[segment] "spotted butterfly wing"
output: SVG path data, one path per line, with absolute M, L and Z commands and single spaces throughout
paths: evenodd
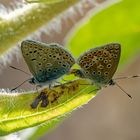
M 95 83 L 99 85 L 105 85 L 109 83 L 109 82 L 112 78 L 118 66 L 118 65 L 120 58 L 121 49 L 120 44 L 116 43 L 111 43 L 95 48 L 91 49 L 80 56 L 78 60 L 78 64 L 80 65 L 82 73 L 83 73 L 85 78 L 87 78 L 91 80 Z
M 28 66 L 30 71 L 33 75 L 36 80 L 39 84 L 47 83 L 54 80 L 59 78 L 63 75 L 67 73 L 75 62 L 74 58 L 72 56 L 69 52 L 59 45 L 54 43 L 50 44 L 41 43 L 36 41 L 31 40 L 27 40 L 22 42 L 21 47 L 22 53 L 25 60 Z

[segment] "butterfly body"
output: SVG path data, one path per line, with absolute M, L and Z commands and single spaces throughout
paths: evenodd
M 33 84 L 37 84 L 43 86 L 49 84 L 58 79 L 69 71 L 74 63 L 75 63 L 75 61 L 71 54 L 68 51 L 58 44 L 54 43 L 49 44 L 41 43 L 36 41 L 30 40 L 26 40 L 22 42 L 21 47 L 22 53 L 25 60 L 29 68 L 29 69 L 33 76 L 34 77 L 30 79 L 29 82 Z
M 100 87 L 105 86 L 112 83 L 113 84 L 111 81 L 112 81 L 112 78 L 118 66 L 118 65 L 120 58 L 121 49 L 120 44 L 116 43 L 111 43 L 95 48 L 93 48 L 88 51 L 84 53 L 78 58 L 77 63 L 81 68 L 80 70 L 72 70 L 71 73 L 73 73 L 77 76 L 91 80 L 93 83 L 94 84 Z

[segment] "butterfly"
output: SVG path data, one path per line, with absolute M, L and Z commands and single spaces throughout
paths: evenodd
M 84 53 L 78 58 L 77 63 L 80 67 L 80 69 L 72 69 L 70 73 L 81 78 L 83 78 L 91 80 L 93 84 L 95 84 L 100 89 L 108 85 L 115 85 L 115 84 L 122 90 L 131 98 L 131 96 L 122 89 L 112 78 L 117 69 L 119 62 L 121 54 L 121 45 L 118 43 L 110 43 L 99 47 L 93 48 Z
M 24 59 L 27 64 L 29 69 L 33 76 L 29 81 L 29 83 L 38 85 L 42 86 L 51 84 L 54 80 L 55 81 L 61 77 L 65 74 L 68 73 L 71 68 L 75 62 L 75 60 L 69 52 L 60 45 L 55 43 L 47 44 L 36 41 L 30 40 L 26 40 L 21 43 L 21 49 Z

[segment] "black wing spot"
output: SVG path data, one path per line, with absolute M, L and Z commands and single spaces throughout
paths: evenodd
M 95 71 L 92 72 L 94 76 L 96 73 Z
M 55 69 L 52 71 L 55 73 L 57 73 L 57 70 Z
M 52 70 L 49 68 L 46 70 L 49 72 Z
M 112 58 L 114 55 L 115 54 L 111 54 Z
M 101 71 L 98 71 L 98 75 L 101 75 Z
M 103 59 L 103 57 L 100 57 L 99 60 L 102 61 Z
M 52 56 L 50 53 L 49 57 L 51 58 Z
M 66 67 L 68 65 L 64 64 L 63 63 L 63 67 Z
M 89 72 L 87 71 L 84 72 L 87 74 L 89 74 Z
M 35 61 L 37 59 L 32 59 L 30 60 Z
M 110 73 L 107 72 L 105 72 L 104 75 L 106 76 Z
M 107 68 L 110 68 L 111 66 L 111 64 L 109 64 L 108 63 Z
M 87 70 L 89 67 L 89 65 L 84 66 Z
M 104 60 L 104 63 L 108 63 L 108 60 Z

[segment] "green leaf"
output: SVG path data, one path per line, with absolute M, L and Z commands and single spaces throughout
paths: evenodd
M 106 44 L 110 42 L 119 42 L 122 46 L 122 52 L 120 64 L 122 65 L 126 64 L 134 57 L 139 54 L 140 48 L 140 20 L 139 16 L 140 10 L 140 2 L 136 0 L 123 0 L 113 5 L 108 8 L 96 13 L 96 15 L 95 16 L 95 11 L 91 12 L 89 17 L 86 17 L 86 18 L 79 27 L 76 27 L 71 34 L 71 36 L 69 36 L 67 45 L 73 53 L 74 56 L 77 57 L 84 52 L 91 48 L 102 45 L 102 44 Z
M 97 87 L 91 86 L 90 86 L 88 81 L 82 80 L 78 80 L 68 83 L 63 86 L 62 85 L 54 88 L 53 90 L 45 89 L 41 92 L 45 92 L 48 96 L 49 101 L 49 105 L 45 108 L 41 108 L 39 105 L 38 108 L 34 109 L 31 108 L 30 105 L 38 94 L 31 93 L 19 93 L 13 94 L 15 93 L 8 94 L 4 93 L 0 93 L 0 136 L 3 136 L 22 129 L 31 127 L 36 126 L 42 123 L 46 123 L 51 121 L 54 119 L 64 115 L 70 112 L 74 109 L 86 103 L 96 95 L 97 90 L 93 92 L 89 92 L 92 91 Z
M 64 122 L 64 119 L 66 119 L 67 114 L 66 116 L 61 116 L 57 118 L 51 120 L 43 126 L 39 126 L 32 135 L 27 138 L 30 140 L 37 140 L 43 136 L 46 132 L 48 133 L 58 126 L 63 120 Z
M 52 4 L 57 3 L 65 0 L 26 0 L 27 2 L 32 3 L 41 3 Z
M 10 13 L 6 17 L 8 18 L 2 17 L 0 19 L 0 55 L 7 51 L 10 48 L 14 46 L 20 41 L 24 39 L 26 37 L 33 33 L 38 29 L 49 22 L 55 17 L 59 15 L 60 13 L 64 11 L 71 6 L 77 3 L 80 0 L 71 0 L 67 1 L 64 1 L 57 3 L 49 5 L 45 4 L 29 4 L 20 9 L 18 9 Z

